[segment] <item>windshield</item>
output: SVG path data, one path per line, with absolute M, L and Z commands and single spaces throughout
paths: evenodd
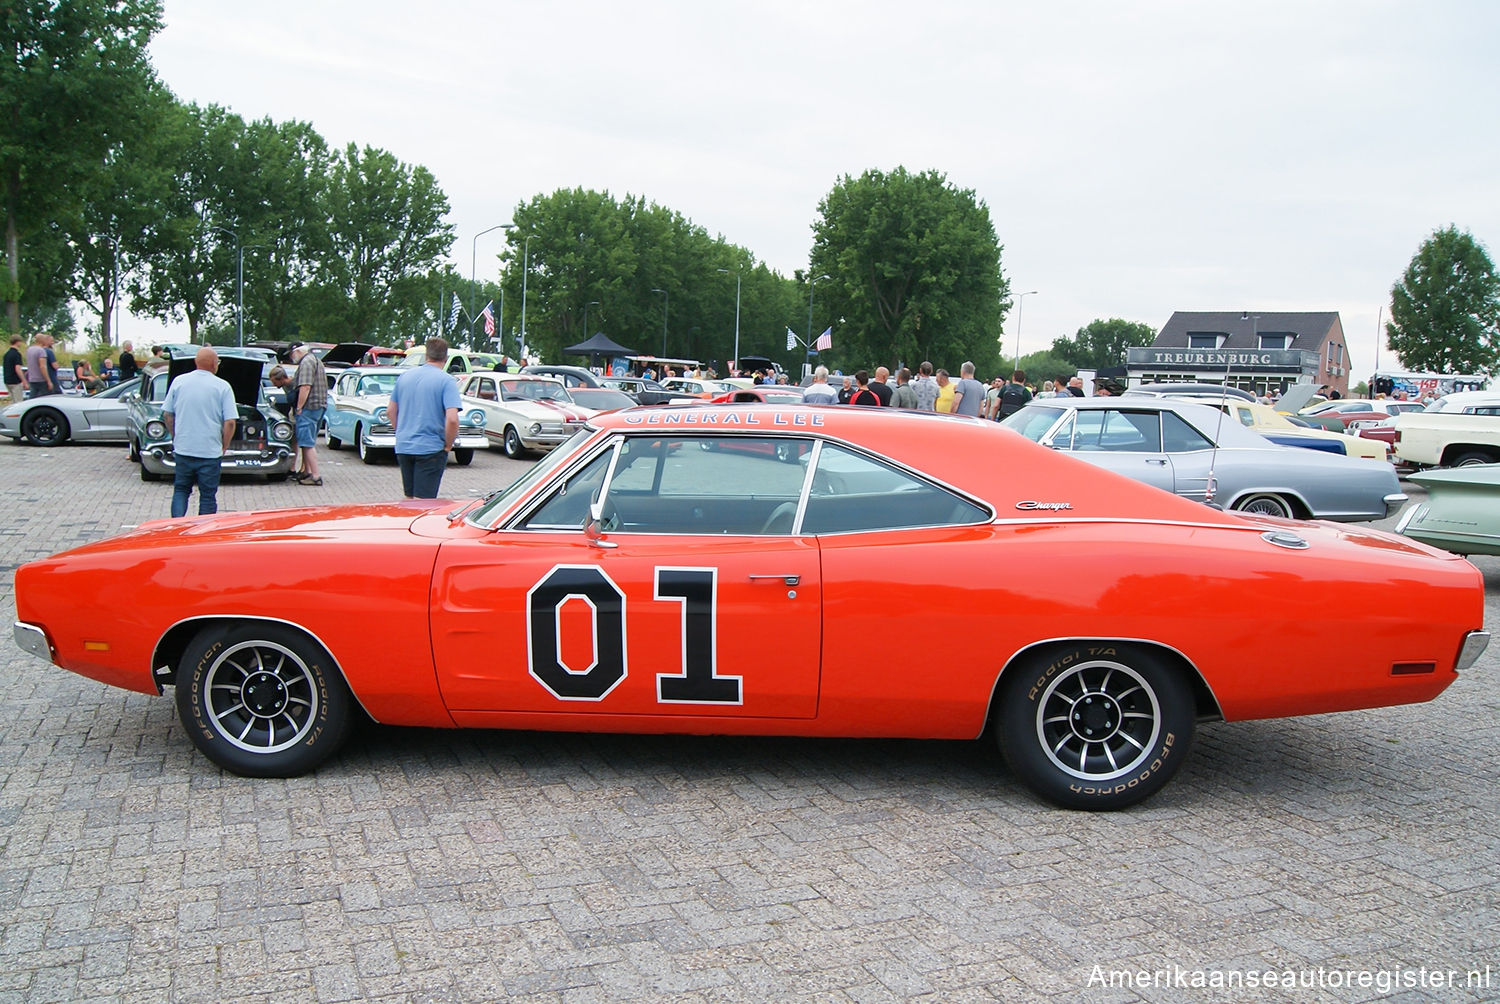
M 1001 425 L 1014 431 L 1035 442 L 1039 442 L 1051 427 L 1056 423 L 1063 413 L 1063 409 L 1040 406 L 1027 406 L 1002 421 Z
M 492 527 L 504 512 L 556 469 L 566 464 L 592 434 L 592 430 L 580 429 L 568 440 L 549 452 L 513 483 L 485 500 L 469 517 L 472 522 L 485 527 Z
M 390 394 L 394 388 L 398 375 L 393 373 L 373 375 L 366 375 L 360 379 L 357 392 L 359 396 Z
M 559 383 L 543 380 L 512 380 L 501 383 L 503 401 L 526 400 L 553 401 L 563 403 L 571 403 L 572 399 L 568 391 Z

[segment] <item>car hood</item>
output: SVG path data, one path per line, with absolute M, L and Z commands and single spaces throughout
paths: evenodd
M 335 343 L 321 358 L 325 366 L 331 365 L 340 365 L 351 366 L 357 363 L 370 350 L 376 347 L 372 344 L 360 342 Z
M 165 543 L 172 540 L 195 541 L 293 536 L 324 537 L 354 533 L 387 532 L 409 528 L 414 521 L 435 510 L 450 511 L 460 504 L 452 500 L 413 499 L 383 503 L 325 506 L 229 513 L 174 519 L 155 520 L 140 524 L 133 532 L 88 547 L 100 547 L 116 544 Z
M 237 404 L 255 407 L 259 403 L 262 385 L 261 380 L 264 364 L 259 360 L 229 356 L 220 356 L 217 375 L 231 385 Z M 169 363 L 168 383 L 197 368 L 194 358 L 172 358 Z

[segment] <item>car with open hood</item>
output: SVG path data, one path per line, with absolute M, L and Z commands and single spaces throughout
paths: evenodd
M 694 735 L 923 738 L 996 742 L 1016 778 L 1048 801 L 1079 809 L 1119 809 L 1151 796 L 1185 763 L 1199 725 L 1430 702 L 1485 649 L 1483 576 L 1464 559 L 1379 530 L 1224 511 L 1154 488 L 1019 437 L 993 422 L 891 409 L 745 405 L 640 408 L 608 413 L 486 497 L 462 501 L 421 499 L 156 520 L 16 569 L 14 637 L 23 650 L 91 679 L 152 696 L 173 688 L 184 735 L 222 769 L 257 777 L 304 774 L 334 756 L 359 719 L 404 726 Z M 939 665 L 872 650 L 899 621 L 943 642 Z M 1338 762 L 1345 786 L 1402 784 L 1401 751 L 1391 746 L 1388 763 Z M 1270 729 L 1220 731 L 1217 744 L 1276 741 Z M 1432 729 L 1470 710 L 1461 699 L 1431 713 Z M 1311 616 L 1338 596 L 1340 616 Z
M 220 461 L 224 474 L 262 474 L 272 480 L 286 480 L 295 462 L 294 425 L 266 398 L 264 377 L 271 364 L 259 356 L 235 355 L 220 351 L 217 375 L 231 385 L 239 414 L 234 438 Z M 172 477 L 176 468 L 171 435 L 161 410 L 171 381 L 197 368 L 192 356 L 173 355 L 167 368 L 143 378 L 137 392 L 126 393 L 126 436 L 130 460 L 139 462 L 142 481 L 154 481 Z

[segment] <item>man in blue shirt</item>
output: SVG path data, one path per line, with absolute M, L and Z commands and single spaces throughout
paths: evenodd
M 195 358 L 196 370 L 173 379 L 163 403 L 164 418 L 168 431 L 173 435 L 174 471 L 174 489 L 170 514 L 174 518 L 186 515 L 189 496 L 195 483 L 199 492 L 199 515 L 217 513 L 217 492 L 220 482 L 222 456 L 232 443 L 238 422 L 238 411 L 231 385 L 215 375 L 219 359 L 213 348 L 205 346 L 197 350 Z
M 461 400 L 456 381 L 445 371 L 449 345 L 442 338 L 430 338 L 424 343 L 426 365 L 410 368 L 397 379 L 388 407 L 388 418 L 396 433 L 395 455 L 401 472 L 404 495 L 408 498 L 437 498 L 448 455 L 456 441 Z

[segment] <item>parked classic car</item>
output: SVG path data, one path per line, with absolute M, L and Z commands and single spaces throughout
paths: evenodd
M 150 521 L 123 535 L 22 565 L 15 574 L 16 641 L 64 669 L 149 695 L 173 685 L 186 736 L 223 769 L 257 777 L 302 774 L 334 755 L 359 716 L 394 725 L 660 733 L 973 739 L 993 733 L 1017 777 L 1046 799 L 1074 808 L 1119 809 L 1158 791 L 1186 759 L 1198 721 L 1278 717 L 1430 701 L 1483 651 L 1483 580 L 1469 562 L 1385 532 L 1216 511 L 1032 444 L 988 422 L 885 409 L 755 406 L 632 409 L 603 416 L 504 490 L 467 502 L 416 500 Z M 972 644 L 935 674 L 871 655 L 896 613 L 931 637 Z M 1339 652 L 1332 670 L 1309 673 L 1304 660 L 1254 658 L 1269 637 L 1285 652 Z M 797 463 L 737 445 L 788 441 Z M 371 583 L 378 583 L 381 629 L 370 629 Z M 1340 618 L 1307 615 L 1338 595 Z M 1389 603 L 1390 582 L 1405 583 L 1401 604 Z M 767 627 L 775 627 L 776 658 L 766 658 Z
M 600 388 L 611 388 L 631 395 L 639 405 L 654 405 L 672 403 L 691 403 L 697 400 L 696 396 L 669 390 L 655 380 L 642 377 L 599 377 L 598 381 Z M 569 384 L 570 391 L 576 389 L 575 385 Z
M 350 367 L 339 372 L 329 395 L 325 417 L 328 447 L 337 451 L 347 443 L 354 446 L 361 460 L 367 464 L 393 458 L 396 444 L 395 430 L 388 421 L 388 406 L 396 381 L 407 368 L 402 367 Z M 466 465 L 472 462 L 475 450 L 489 447 L 484 428 L 485 416 L 480 408 L 466 407 L 461 409 L 459 431 L 454 443 L 453 456 L 456 463 Z
M 445 370 L 457 378 L 467 373 L 479 371 L 494 371 L 496 366 L 502 360 L 499 355 L 469 351 L 450 347 Z M 418 345 L 406 350 L 404 358 L 398 365 L 404 366 L 426 365 L 425 349 L 424 345 Z
M 1427 490 L 1427 498 L 1403 511 L 1395 532 L 1430 545 L 1459 554 L 1500 555 L 1500 463 L 1414 473 L 1408 478 Z
M 37 446 L 52 447 L 72 440 L 79 442 L 127 442 L 128 395 L 137 393 L 141 378 L 135 377 L 92 396 L 51 395 L 28 399 L 0 410 L 0 435 Z
M 1470 391 L 1450 394 L 1438 399 L 1423 411 L 1401 414 L 1396 417 L 1393 445 L 1397 461 L 1416 467 L 1459 467 L 1500 462 L 1500 393 L 1485 391 Z
M 482 411 L 485 419 L 484 432 L 489 443 L 503 448 L 508 457 L 519 458 L 530 452 L 544 452 L 552 449 L 571 437 L 595 411 L 576 404 L 561 382 L 553 378 L 524 374 L 492 373 L 471 373 L 460 380 L 460 391 L 466 406 Z
M 229 350 L 221 350 L 217 375 L 227 381 L 233 389 L 240 416 L 233 441 L 223 455 L 220 467 L 225 474 L 262 474 L 272 481 L 284 481 L 291 472 L 295 460 L 293 424 L 269 402 L 264 392 L 264 374 L 269 365 L 263 358 L 229 354 Z M 126 393 L 128 459 L 139 462 L 141 481 L 155 481 L 170 477 L 176 472 L 172 439 L 161 410 L 171 380 L 196 368 L 193 357 L 174 354 L 167 369 L 157 371 L 139 385 L 139 393 Z
M 738 388 L 712 398 L 711 403 L 719 404 L 732 403 L 755 403 L 794 404 L 803 402 L 803 388 L 784 385 L 756 385 L 748 388 Z
M 1268 405 L 1230 398 L 1222 402 L 1194 397 L 1195 403 L 1218 408 L 1232 416 L 1241 424 L 1273 443 L 1374 460 L 1386 461 L 1387 451 L 1384 445 L 1370 440 L 1325 429 L 1300 426 Z
M 1357 521 L 1380 519 L 1393 514 L 1406 499 L 1390 464 L 1274 445 L 1212 407 L 1177 399 L 1120 397 L 1037 399 L 999 424 L 1052 449 L 1072 452 L 1079 458 L 1196 501 L 1209 501 L 1224 508 L 1288 517 Z

